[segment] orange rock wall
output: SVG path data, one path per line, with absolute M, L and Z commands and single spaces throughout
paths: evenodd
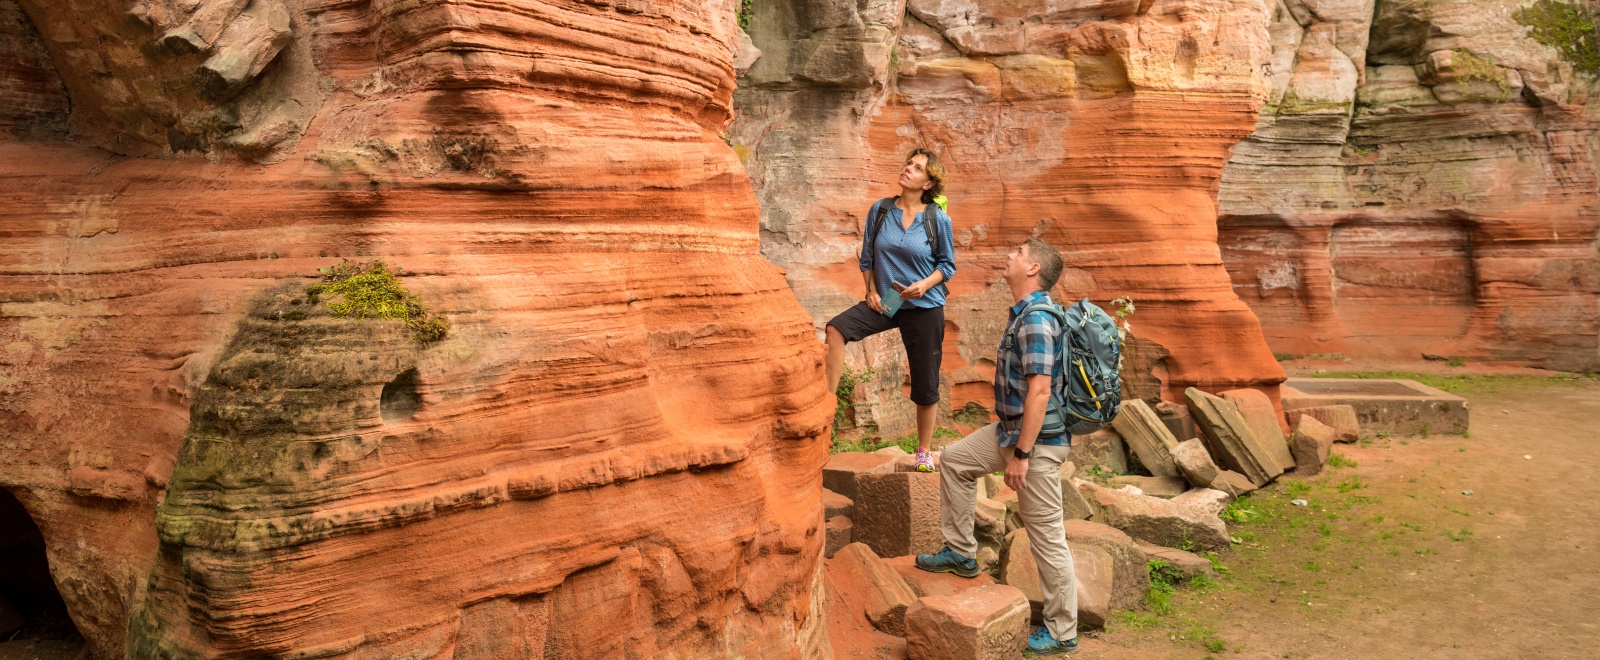
M 1596 185 L 1600 137 L 1593 111 L 1594 81 L 1513 19 L 1524 2 L 1511 0 L 1397 1 L 1334 4 L 1284 0 L 1273 9 L 1272 95 L 1254 134 L 1236 149 L 1224 174 L 1220 193 L 1222 250 L 1237 293 L 1259 314 L 1268 340 L 1277 353 L 1397 363 L 1453 359 L 1577 371 L 1600 370 L 1600 201 Z
M 1 70 L 0 99 L 37 99 L 0 108 L 0 232 L 0 484 L 24 504 L 45 535 L 54 578 L 95 657 L 618 657 L 802 657 L 828 648 L 820 611 L 820 480 L 831 408 L 811 323 L 777 270 L 759 254 L 758 207 L 736 155 L 718 136 L 731 112 L 734 2 L 282 3 L 171 5 L 22 0 L 0 46 L 32 58 Z M 318 270 L 344 259 L 382 258 L 405 269 L 402 282 L 452 325 L 445 340 L 421 345 L 396 321 L 340 319 L 304 297 Z
M 1234 295 L 1216 243 L 1216 189 L 1229 150 L 1252 130 L 1267 91 L 1261 73 L 1269 51 L 1267 8 L 1249 0 L 1198 0 L 953 3 L 934 0 L 870 1 L 851 8 L 820 1 L 756 4 L 749 32 L 762 55 L 741 79 L 730 138 L 745 160 L 762 205 L 763 252 L 786 270 L 790 284 L 819 326 L 864 296 L 856 258 L 870 202 L 897 192 L 894 182 L 905 153 L 920 145 L 939 151 L 950 170 L 949 191 L 959 265 L 948 302 L 941 411 L 969 424 L 986 418 L 992 405 L 993 356 L 1012 298 L 999 274 L 1009 250 L 1028 237 L 1042 237 L 1062 251 L 1068 267 L 1055 295 L 1061 302 L 1087 296 L 1103 305 L 1120 296 L 1132 296 L 1138 309 L 1130 320 L 1147 363 L 1139 395 L 1178 398 L 1189 385 L 1220 389 L 1252 385 L 1274 393 L 1284 374 L 1272 358 L 1252 311 Z M 896 338 L 879 335 L 853 351 L 851 365 L 890 374 L 866 385 L 857 414 L 887 435 L 898 435 L 915 423 L 902 393 L 903 353 Z

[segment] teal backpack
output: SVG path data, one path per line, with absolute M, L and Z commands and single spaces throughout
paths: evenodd
M 1052 383 L 1051 404 L 1038 437 L 1054 437 L 1066 434 L 1082 435 L 1094 432 L 1111 423 L 1119 412 L 1121 400 L 1119 332 L 1111 316 L 1086 298 L 1065 309 L 1047 301 L 1027 306 L 1018 316 L 1019 320 L 1033 311 L 1043 311 L 1055 317 L 1062 329 L 1058 339 L 1058 361 L 1063 376 Z

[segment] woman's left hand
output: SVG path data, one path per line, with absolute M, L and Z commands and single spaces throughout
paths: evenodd
M 904 288 L 900 293 L 902 299 L 917 299 L 922 297 L 930 286 L 924 281 L 918 281 Z

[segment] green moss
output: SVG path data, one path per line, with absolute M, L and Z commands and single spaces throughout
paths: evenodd
M 1453 51 L 1452 66 L 1456 79 L 1464 83 L 1475 81 L 1481 81 L 1496 85 L 1503 95 L 1508 95 L 1511 91 L 1499 66 L 1487 58 L 1478 56 L 1466 49 L 1460 48 Z
M 1600 48 L 1597 44 L 1595 23 L 1589 10 L 1583 5 L 1552 0 L 1537 0 L 1531 4 L 1516 11 L 1513 16 L 1516 22 L 1529 28 L 1528 36 L 1540 43 L 1555 48 L 1563 59 L 1579 71 L 1593 75 L 1600 75 Z
M 1300 98 L 1296 89 L 1291 87 L 1285 93 L 1276 106 L 1270 107 L 1270 114 L 1281 115 L 1297 115 L 1332 109 L 1349 110 L 1351 103 L 1325 99 L 1307 98 Z
M 446 320 L 425 310 L 417 297 L 412 294 L 398 281 L 397 274 L 398 268 L 393 271 L 381 260 L 365 263 L 346 260 L 335 266 L 319 269 L 325 280 L 306 288 L 309 302 L 317 303 L 322 295 L 337 296 L 337 300 L 329 299 L 328 307 L 336 316 L 348 318 L 378 318 L 403 320 L 416 339 L 425 343 L 443 338 L 448 332 L 449 326 Z
M 753 11 L 753 4 L 754 0 L 740 0 L 739 8 L 737 14 L 737 21 L 740 28 L 748 30 Z

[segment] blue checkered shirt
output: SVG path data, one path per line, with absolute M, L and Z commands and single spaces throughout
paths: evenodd
M 1045 291 L 1038 289 L 1010 308 L 1006 331 L 1001 340 L 996 361 L 994 388 L 996 412 L 1003 419 L 1015 418 L 1014 426 L 1020 426 L 1027 390 L 1026 375 L 1050 374 L 1053 382 L 1061 377 L 1056 353 L 1060 326 L 1055 317 L 1043 311 L 1035 311 L 1022 318 L 1017 318 L 1024 308 L 1038 302 L 1052 302 Z M 1019 430 L 1001 432 L 997 439 L 999 446 L 1008 447 L 1017 444 Z M 1036 439 L 1035 445 L 1070 445 L 1071 435 L 1067 434 L 1056 437 Z

